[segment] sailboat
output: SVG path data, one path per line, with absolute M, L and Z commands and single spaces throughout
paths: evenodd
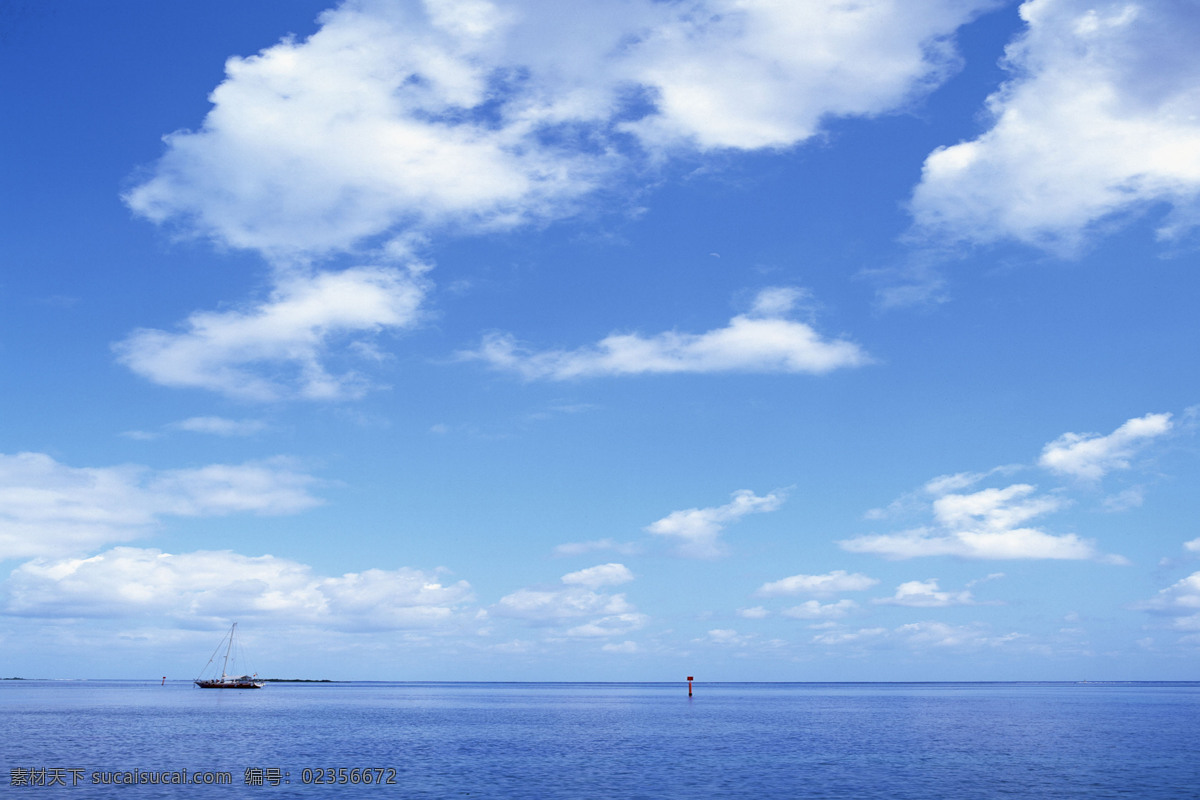
M 214 689 L 261 689 L 266 683 L 257 679 L 257 674 L 232 676 L 227 673 L 230 655 L 233 650 L 237 624 L 235 621 L 232 626 L 227 639 L 223 638 L 221 643 L 227 643 L 220 677 L 206 678 L 198 677 L 194 682 L 199 688 Z M 200 674 L 203 675 L 213 663 L 221 649 L 219 644 Z

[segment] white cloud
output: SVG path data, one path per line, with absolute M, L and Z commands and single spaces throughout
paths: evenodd
M 605 564 L 564 575 L 561 579 L 566 588 L 522 588 L 503 597 L 490 609 L 490 613 L 500 617 L 514 618 L 541 625 L 565 625 L 586 617 L 593 618 L 571 626 L 564 631 L 566 636 L 580 638 L 624 636 L 645 626 L 650 618 L 641 613 L 621 594 L 608 595 L 595 590 L 601 587 L 629 582 L 635 576 L 621 564 Z
M 931 646 L 940 648 L 971 649 L 986 647 L 998 647 L 1019 639 L 1024 638 L 1024 634 L 1010 633 L 997 636 L 989 634 L 984 626 L 977 624 L 958 626 L 932 621 L 905 624 L 896 629 L 895 633 L 908 647 L 918 649 Z
M 646 527 L 650 533 L 675 539 L 678 543 L 674 552 L 685 557 L 712 559 L 726 554 L 726 547 L 718 538 L 727 525 L 748 514 L 774 511 L 783 504 L 784 494 L 777 491 L 761 497 L 748 490 L 741 490 L 734 493 L 732 502 L 720 507 L 698 508 L 676 511 Z
M 831 646 L 840 646 L 867 643 L 887 635 L 888 631 L 884 628 L 868 628 L 855 631 L 832 630 L 814 635 L 812 642 L 815 644 Z
M 334 376 L 324 365 L 335 347 L 364 343 L 365 338 L 385 329 L 405 328 L 415 324 L 425 288 L 418 275 L 390 268 L 360 267 L 343 271 L 280 277 L 268 300 L 250 308 L 231 311 L 193 313 L 182 331 L 175 333 L 152 329 L 138 329 L 113 347 L 121 362 L 140 375 L 162 385 L 206 389 L 244 400 L 269 401 L 292 397 L 316 400 L 329 400 L 360 396 L 369 387 L 364 377 L 352 371 Z
M 334 577 L 316 575 L 308 565 L 268 555 L 252 557 L 223 550 L 172 554 L 155 549 L 117 547 L 92 557 L 29 561 L 13 571 L 6 585 L 8 614 L 43 617 L 89 617 L 164 616 L 182 620 L 269 618 L 284 624 L 323 624 L 350 630 L 419 628 L 444 623 L 452 618 L 457 608 L 472 599 L 470 587 L 465 581 L 444 585 L 436 573 L 407 568 L 392 570 L 373 569 Z
M 627 640 L 620 643 L 607 643 L 601 647 L 601 651 L 621 654 L 634 654 L 640 652 L 640 649 L 636 642 Z
M 866 535 L 838 542 L 847 551 L 879 555 L 893 559 L 946 555 L 975 559 L 1087 559 L 1102 558 L 1092 543 L 1073 534 L 1053 535 L 1033 527 L 1018 527 L 1025 521 L 1061 508 L 1066 504 L 1062 499 L 1045 495 L 1030 497 L 1036 488 L 1026 484 L 1016 484 L 1003 489 L 986 489 L 970 494 L 947 494 L 933 501 L 933 512 L 937 526 L 912 529 L 898 534 Z M 1105 556 L 1105 560 L 1115 563 L 1126 563 L 1120 556 Z
M 940 590 L 936 578 L 923 581 L 911 581 L 900 584 L 897 588 L 893 597 L 877 599 L 875 603 L 913 607 L 943 607 L 974 604 L 974 600 L 970 591 L 964 590 L 960 592 L 946 592 Z
M 992 635 L 985 626 L 978 623 L 957 626 L 935 621 L 924 621 L 902 625 L 891 630 L 882 627 L 861 629 L 856 631 L 834 630 L 816 634 L 812 643 L 834 647 L 871 648 L 894 648 L 898 646 L 913 651 L 922 652 L 932 647 L 956 650 L 972 650 L 1001 647 L 1017 640 L 1025 638 L 1024 634 L 1012 633 L 1000 635 Z
M 633 580 L 634 576 L 628 568 L 618 563 L 609 563 L 585 569 L 562 576 L 562 582 L 568 585 L 580 585 L 592 589 L 597 589 L 603 586 L 619 585 Z
M 1109 435 L 1066 433 L 1044 447 L 1039 463 L 1043 467 L 1057 473 L 1085 480 L 1098 480 L 1112 470 L 1130 468 L 1130 457 L 1153 440 L 1172 431 L 1171 413 L 1160 413 L 1129 419 Z
M 867 589 L 878 584 L 878 580 L 859 573 L 850 574 L 843 570 L 836 570 L 826 574 L 815 575 L 799 574 L 765 584 L 757 590 L 756 595 L 767 597 L 790 595 L 805 593 L 826 596 L 847 591 L 859 591 Z
M 133 212 L 178 232 L 261 254 L 276 270 L 271 298 L 234 311 L 197 311 L 176 331 L 140 328 L 115 346 L 120 361 L 143 377 L 166 386 L 200 388 L 247 400 L 355 398 L 369 387 L 363 374 L 330 366 L 357 351 L 372 356 L 371 334 L 412 326 L 425 287 L 402 273 L 382 266 L 298 278 L 291 270 L 348 254 L 379 264 L 398 264 L 413 242 L 435 233 L 506 229 L 575 214 L 588 195 L 620 196 L 676 153 L 789 147 L 816 135 L 827 118 L 888 113 L 906 107 L 946 78 L 958 65 L 948 37 L 998 0 L 881 0 L 867 5 L 818 0 L 797 5 L 770 0 L 614 0 L 573 5 L 570 15 L 546 0 L 348 0 L 321 15 L 319 31 L 305 39 L 287 38 L 255 55 L 228 59 L 225 78 L 209 95 L 212 107 L 198 128 L 168 134 L 163 155 L 124 197 Z M 699 334 L 612 335 L 593 348 L 528 354 L 506 335 L 487 338 L 477 357 L 540 378 L 654 372 L 771 371 L 819 373 L 869 362 L 865 353 L 850 340 L 826 340 L 810 326 L 762 305 L 756 314 L 738 316 L 727 327 Z M 342 304 L 330 284 L 353 282 L 354 303 Z
M 918 225 L 935 234 L 982 242 L 1008 238 L 1069 252 L 1081 245 L 1089 228 L 1106 218 L 1163 201 L 1175 208 L 1158 233 L 1171 237 L 1200 223 L 1196 201 L 1200 188 L 1200 78 L 1200 33 L 1192 3 L 1110 0 L 1029 0 L 1019 8 L 1028 30 L 1007 48 L 1005 63 L 1014 77 L 986 101 L 993 126 L 978 138 L 936 150 L 927 160 L 911 205 Z
M 93 468 L 78 468 L 65 465 L 42 453 L 0 454 L 0 559 L 79 553 L 107 543 L 125 541 L 147 534 L 165 516 L 216 516 L 245 512 L 272 515 L 296 513 L 321 504 L 310 492 L 318 480 L 295 470 L 288 461 L 281 459 L 235 465 L 211 465 L 190 469 L 156 471 L 133 465 Z
M 541 589 L 523 588 L 502 597 L 492 609 L 492 613 L 498 616 L 545 622 L 561 621 L 591 615 L 617 615 L 634 612 L 634 608 L 625 598 L 623 594 L 609 595 L 593 591 L 583 587 L 572 587 L 564 589 Z
M 1200 538 L 1198 538 L 1193 540 L 1189 541 L 1184 544 L 1184 548 L 1191 552 L 1200 552 Z
M 698 642 L 706 642 L 729 646 L 744 646 L 750 643 L 754 639 L 754 635 L 743 635 L 732 629 L 713 629 L 708 631 L 705 637 L 695 640 Z
M 197 433 L 210 434 L 225 437 L 236 437 L 249 436 L 263 431 L 268 427 L 264 421 L 251 419 L 235 420 L 213 416 L 201 416 L 188 418 L 167 426 L 173 429 Z
M 700 149 L 784 147 L 816 135 L 825 117 L 871 115 L 894 109 L 941 81 L 958 65 L 945 36 L 992 3 L 912 2 L 886 0 L 869 4 L 825 2 L 790 3 L 767 0 L 712 0 L 679 5 L 688 16 L 650 33 L 630 55 L 642 83 L 654 88 L 659 113 L 623 127 L 660 146 L 687 139 Z
M 798 619 L 814 620 L 819 619 L 840 619 L 858 607 L 858 604 L 851 600 L 844 599 L 839 601 L 823 604 L 816 600 L 809 600 L 799 605 L 785 609 L 781 612 L 782 616 Z
M 463 353 L 463 357 L 483 360 L 493 367 L 515 372 L 527 379 L 563 380 L 600 376 L 666 373 L 766 372 L 823 374 L 835 369 L 870 364 L 870 357 L 857 345 L 845 339 L 825 340 L 810 325 L 785 318 L 797 296 L 785 290 L 769 289 L 760 294 L 751 313 L 735 316 L 726 327 L 699 334 L 667 332 L 647 337 L 635 333 L 611 334 L 594 346 L 577 349 L 531 352 L 523 349 L 507 333 L 486 336 L 477 352 Z
M 493 103 L 526 83 L 503 55 L 508 20 L 500 13 L 474 16 L 480 22 L 469 27 L 447 21 L 458 16 L 446 3 L 433 4 L 432 20 L 409 3 L 349 2 L 322 15 L 322 29 L 303 42 L 287 39 L 253 57 L 229 59 L 226 79 L 211 95 L 213 107 L 200 130 L 177 132 L 166 137 L 167 150 L 150 179 L 132 190 L 125 199 L 135 211 L 157 222 L 176 218 L 197 232 L 241 248 L 254 248 L 273 258 L 347 250 L 358 241 L 406 224 L 423 226 L 455 221 L 508 226 L 538 215 L 554 216 L 554 205 L 589 189 L 604 159 L 538 143 L 552 110 L 536 108 L 536 96 L 503 104 L 500 118 Z
M 795 4 L 766 0 L 691 0 L 679 3 L 627 0 L 577 5 L 568 15 L 544 0 L 428 0 L 424 3 L 351 0 L 321 16 L 321 29 L 304 41 L 286 39 L 254 56 L 228 60 L 225 80 L 211 93 L 212 108 L 199 130 L 174 132 L 150 177 L 125 197 L 135 211 L 155 221 L 177 221 L 188 230 L 275 257 L 346 250 L 362 240 L 401 228 L 448 224 L 500 227 L 571 213 L 573 201 L 628 168 L 630 134 L 661 157 L 678 150 L 783 148 L 813 137 L 827 117 L 875 115 L 902 108 L 938 84 L 958 65 L 947 37 L 994 0 L 887 0 L 862 5 L 824 0 Z
M 600 618 L 571 628 L 566 631 L 567 636 L 583 638 L 608 637 L 627 635 L 644 627 L 650 618 L 646 615 L 638 612 L 628 612 Z
M 736 613 L 741 617 L 747 619 L 762 619 L 767 617 L 771 614 L 766 608 L 759 606 L 755 607 L 739 609 Z
M 1172 626 L 1179 630 L 1200 631 L 1200 572 L 1194 572 L 1171 586 L 1158 592 L 1156 596 L 1149 600 L 1135 605 L 1136 608 L 1172 618 Z
M 923 488 L 926 492 L 935 496 L 940 496 L 953 491 L 958 491 L 974 485 L 986 477 L 989 473 L 979 473 L 963 472 L 950 475 L 939 476 L 927 482 Z

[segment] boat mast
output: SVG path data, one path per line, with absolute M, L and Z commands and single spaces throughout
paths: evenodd
M 227 666 L 237 622 L 232 624 L 229 641 L 222 670 L 222 678 L 225 678 L 227 674 Z

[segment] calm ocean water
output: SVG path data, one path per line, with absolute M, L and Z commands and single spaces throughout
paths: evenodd
M 0 795 L 120 798 L 362 797 L 369 798 L 875 798 L 924 800 L 986 798 L 1137 798 L 1143 800 L 1200 798 L 1200 683 L 1034 684 L 703 684 L 691 700 L 681 684 L 482 684 L 396 683 L 272 684 L 259 691 L 204 691 L 183 683 L 2 681 L 0 685 Z M 182 778 L 185 769 L 189 780 L 231 777 L 227 785 L 114 784 L 105 781 Z

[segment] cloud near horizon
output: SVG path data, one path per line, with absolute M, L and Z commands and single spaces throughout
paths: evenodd
M 138 465 L 80 468 L 67 466 L 42 453 L 21 453 L 14 455 L 0 454 L 0 559 L 59 556 L 82 553 L 99 546 L 145 536 L 167 516 L 198 517 L 246 513 L 280 515 L 299 513 L 324 502 L 310 493 L 320 481 L 296 470 L 287 458 L 234 464 L 214 464 L 197 468 L 155 471 Z
M 460 606 L 474 599 L 466 581 L 443 585 L 437 573 L 407 568 L 392 570 L 371 569 L 335 577 L 316 575 L 308 565 L 269 555 L 251 557 L 227 551 L 201 551 L 173 554 L 156 549 L 117 547 L 89 558 L 37 559 L 18 566 L 5 584 L 5 614 L 34 617 L 98 617 L 163 616 L 192 623 L 222 619 L 268 618 L 283 624 L 319 624 L 354 631 L 424 628 L 448 623 Z

